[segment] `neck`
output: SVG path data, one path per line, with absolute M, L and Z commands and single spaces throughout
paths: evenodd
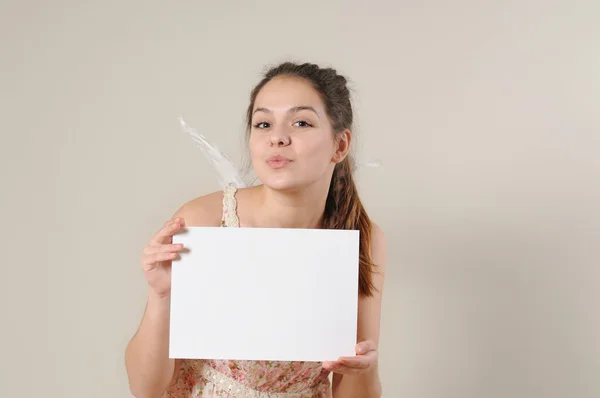
M 318 183 L 310 186 L 295 190 L 277 191 L 271 189 L 263 185 L 259 186 L 258 196 L 257 194 L 258 205 L 253 216 L 252 224 L 257 227 L 280 228 L 320 228 L 323 218 L 328 192 L 328 184 L 325 188 Z

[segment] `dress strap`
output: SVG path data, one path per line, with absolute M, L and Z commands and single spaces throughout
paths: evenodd
M 221 227 L 239 227 L 239 220 L 237 214 L 237 201 L 235 197 L 237 190 L 238 189 L 234 186 L 230 184 L 223 190 L 223 212 L 222 216 Z

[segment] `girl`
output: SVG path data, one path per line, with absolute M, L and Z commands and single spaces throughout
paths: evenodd
M 131 392 L 138 398 L 170 397 L 281 398 L 368 398 L 382 396 L 377 364 L 381 302 L 386 252 L 383 232 L 370 220 L 360 201 L 352 175 L 352 167 L 349 152 L 351 146 L 353 113 L 345 78 L 330 68 L 321 68 L 313 64 L 297 64 L 287 62 L 270 69 L 251 93 L 247 116 L 247 132 L 252 166 L 262 185 L 240 189 L 230 186 L 223 191 L 206 195 L 185 203 L 152 239 L 144 250 L 141 263 L 149 288 L 147 304 L 141 324 L 126 348 L 126 364 Z M 356 356 L 339 358 L 336 362 L 317 363 L 313 362 L 233 361 L 215 360 L 174 360 L 168 358 L 171 261 L 177 258 L 183 247 L 172 244 L 172 235 L 185 225 L 193 226 L 352 229 L 360 231 L 359 298 Z M 244 327 L 240 326 L 239 334 L 244 334 Z M 331 384 L 328 376 L 333 373 Z

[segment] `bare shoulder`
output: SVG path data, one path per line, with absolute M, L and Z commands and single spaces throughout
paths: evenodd
M 219 226 L 222 218 L 224 191 L 217 191 L 193 199 L 184 204 L 178 209 L 173 217 L 180 217 L 184 219 L 187 226 Z M 241 214 L 243 219 L 244 214 L 251 214 L 255 200 L 253 200 L 256 192 L 256 187 L 238 188 L 235 193 L 238 214 Z
M 222 205 L 224 192 L 220 191 L 216 191 L 190 200 L 178 208 L 173 217 L 178 217 L 183 218 L 186 225 L 189 226 L 219 226 L 222 218 Z

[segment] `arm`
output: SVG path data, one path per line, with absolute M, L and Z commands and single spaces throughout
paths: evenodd
M 125 361 L 131 393 L 138 398 L 156 398 L 161 396 L 175 380 L 181 361 L 169 358 L 170 295 L 170 262 L 148 269 L 147 262 L 152 262 L 152 254 L 148 254 L 148 246 L 142 261 L 145 274 L 150 287 L 145 311 L 139 327 L 137 331 L 127 346 L 125 353 Z M 213 226 L 218 225 L 220 218 L 220 192 L 195 199 L 181 207 L 175 214 L 173 219 L 181 218 L 187 226 Z M 172 242 L 172 234 L 179 229 L 163 230 L 173 223 L 168 222 L 165 226 L 153 239 L 150 244 L 152 250 L 156 250 L 156 244 L 161 243 L 167 245 Z
M 125 352 L 125 363 L 131 393 L 138 398 L 155 398 L 160 396 L 168 387 L 174 377 L 179 361 L 169 358 L 170 293 L 170 277 L 171 259 L 161 262 L 155 256 L 157 246 L 172 244 L 172 237 L 184 224 L 186 215 L 185 212 L 186 206 L 182 206 L 175 214 L 150 241 L 145 249 L 142 258 L 142 268 L 149 284 L 149 289 L 145 311 L 138 329 L 127 346 Z M 184 221 L 175 221 L 181 217 Z
M 126 348 L 126 366 L 129 379 L 130 389 L 134 396 L 140 398 L 152 398 L 159 397 L 167 388 L 173 379 L 180 360 L 170 359 L 168 354 L 169 336 L 169 319 L 170 301 L 169 297 L 162 298 L 149 293 L 146 309 L 139 328 Z
M 332 382 L 333 398 L 381 398 L 382 390 L 378 372 L 377 351 L 379 340 L 382 295 L 386 260 L 386 246 L 385 237 L 382 230 L 374 224 L 372 234 L 372 260 L 377 266 L 377 273 L 373 273 L 373 282 L 377 290 L 372 297 L 360 298 L 358 308 L 358 331 L 357 339 L 359 348 L 362 342 L 373 345 L 373 350 L 364 356 L 370 358 L 370 365 L 368 369 L 352 372 L 334 373 Z

